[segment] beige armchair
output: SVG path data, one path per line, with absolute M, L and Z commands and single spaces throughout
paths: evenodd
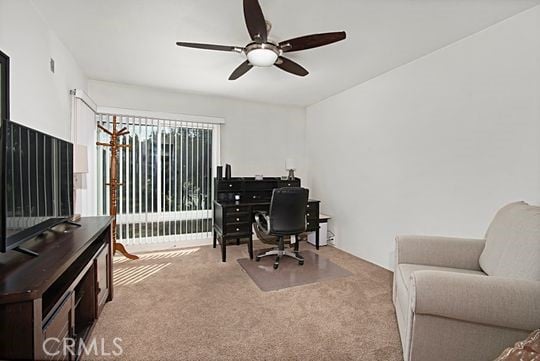
M 497 214 L 488 229 L 485 240 L 419 236 L 397 236 L 396 241 L 396 262 L 394 276 L 393 297 L 405 361 L 468 361 L 494 360 L 508 345 L 526 337 L 533 330 L 540 328 L 540 207 L 531 206 L 523 202 L 516 202 L 503 207 Z

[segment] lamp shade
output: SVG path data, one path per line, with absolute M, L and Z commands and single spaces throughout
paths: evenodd
M 79 145 L 79 144 L 74 146 L 74 168 L 73 172 L 77 174 L 86 173 L 88 173 L 88 156 L 87 147 L 84 145 Z
M 296 169 L 294 161 L 295 160 L 291 158 L 287 158 L 286 161 L 286 170 L 294 170 Z

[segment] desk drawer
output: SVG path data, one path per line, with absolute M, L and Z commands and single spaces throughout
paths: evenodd
M 306 212 L 310 214 L 310 217 L 318 217 L 319 213 L 319 202 L 308 202 L 306 209 Z
M 277 183 L 280 188 L 285 187 L 300 187 L 300 180 L 287 180 L 285 181 L 281 180 Z
M 251 218 L 249 213 L 227 213 L 225 218 L 225 222 L 227 225 L 230 224 L 243 223 L 247 223 L 251 222 Z
M 225 225 L 225 233 L 228 234 L 236 234 L 236 233 L 240 234 L 251 233 L 251 223 L 245 223 L 241 224 L 229 224 Z
M 256 205 L 252 207 L 254 215 L 257 212 L 264 212 L 268 213 L 269 211 L 270 205 L 268 204 L 266 205 L 262 204 L 260 205 Z
M 307 232 L 308 231 L 315 231 L 319 229 L 319 223 L 317 219 L 313 220 L 314 219 L 308 219 L 306 227 Z
M 239 181 L 225 181 L 227 180 L 218 182 L 218 190 L 224 191 L 227 190 L 233 191 L 237 191 L 242 189 L 242 183 Z
M 276 181 L 272 180 L 273 181 L 263 180 L 254 180 L 256 181 L 252 181 L 246 182 L 246 190 L 253 191 L 270 191 L 275 188 L 276 188 Z
M 272 195 L 272 191 L 267 190 L 265 191 L 256 191 L 246 192 L 243 199 L 248 200 L 246 201 L 266 202 L 270 203 L 270 202 Z
M 317 220 L 319 218 L 319 214 L 318 209 L 313 210 L 309 209 L 307 209 L 306 212 L 306 218 L 309 220 Z
M 244 213 L 249 213 L 249 206 L 243 206 L 237 205 L 239 206 L 234 206 L 228 207 L 224 209 L 225 217 L 227 217 L 233 214 Z

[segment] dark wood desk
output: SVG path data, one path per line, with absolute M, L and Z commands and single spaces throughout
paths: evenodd
M 241 238 L 248 238 L 248 249 L 251 260 L 253 258 L 253 238 L 252 225 L 255 213 L 261 211 L 268 211 L 273 188 L 290 187 L 300 187 L 301 179 L 283 181 L 279 178 L 265 178 L 261 180 L 245 177 L 235 177 L 228 179 L 215 180 L 215 192 L 213 212 L 214 223 L 213 228 L 213 247 L 216 248 L 218 241 L 221 245 L 222 261 L 226 263 L 226 251 L 227 241 L 235 240 L 238 245 Z M 316 249 L 319 249 L 319 201 L 310 199 L 307 206 L 307 232 L 316 231 Z M 241 196 L 239 201 L 234 200 L 236 195 Z

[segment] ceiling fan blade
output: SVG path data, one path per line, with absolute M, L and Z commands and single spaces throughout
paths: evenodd
M 305 76 L 309 74 L 309 72 L 304 68 L 295 62 L 289 59 L 280 56 L 274 65 L 287 72 L 300 76 Z
M 244 62 L 234 70 L 232 74 L 230 75 L 229 80 L 236 80 L 250 70 L 253 66 L 247 60 Z
M 280 42 L 279 45 L 284 52 L 289 52 L 309 49 L 318 47 L 330 44 L 336 42 L 340 41 L 346 38 L 346 33 L 343 31 L 339 32 L 335 32 L 316 34 L 309 35 L 303 36 Z
M 196 43 L 182 42 L 178 42 L 175 44 L 182 47 L 186 47 L 195 48 L 209 50 L 228 51 L 235 52 L 242 52 L 243 48 L 242 47 L 230 46 L 220 45 L 210 44 Z
M 249 33 L 252 40 L 261 43 L 266 42 L 268 34 L 266 22 L 261 8 L 258 0 L 244 0 L 243 3 L 244 13 L 244 17 L 247 28 Z

